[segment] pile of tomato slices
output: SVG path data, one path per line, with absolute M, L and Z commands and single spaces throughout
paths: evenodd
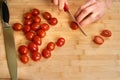
M 45 57 L 43 58 L 47 59 L 51 57 L 51 52 L 55 49 L 56 45 L 58 47 L 62 47 L 65 43 L 65 38 L 61 37 L 60 37 L 54 42 L 51 41 L 47 43 L 45 48 L 40 52 L 39 48 L 38 47 L 42 45 L 42 41 L 45 36 L 46 36 L 46 32 L 50 29 L 50 26 L 55 26 L 58 22 L 57 18 L 54 17 L 50 14 L 52 13 L 46 12 L 40 13 L 40 10 L 39 10 L 35 8 L 30 11 L 25 13 L 24 12 L 23 19 L 23 23 L 19 23 L 19 22 L 13 24 L 13 30 L 16 31 L 22 31 L 24 33 L 25 37 L 28 41 L 29 42 L 26 46 L 26 44 L 23 44 L 18 47 L 19 57 L 22 63 L 23 62 L 25 64 L 29 62 L 30 58 L 34 61 L 38 61 L 42 58 L 40 57 Z M 41 23 L 41 19 L 42 20 L 40 16 L 41 14 L 42 16 L 47 22 Z

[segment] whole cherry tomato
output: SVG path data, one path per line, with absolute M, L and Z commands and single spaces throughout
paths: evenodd
M 38 51 L 38 44 L 37 46 L 34 42 L 30 42 L 28 45 L 28 48 L 31 52 Z
M 101 36 L 97 35 L 95 37 L 94 35 L 93 42 L 100 45 L 104 43 L 104 40 Z
M 33 23 L 32 19 L 24 19 L 24 25 L 31 25 Z
M 37 35 L 41 38 L 44 38 L 46 36 L 46 32 L 44 30 L 40 29 L 37 31 Z
M 39 29 L 40 27 L 40 23 L 33 23 L 31 26 L 31 30 L 35 31 Z
M 51 51 L 47 49 L 43 49 L 42 54 L 43 57 L 46 58 L 50 58 L 51 56 Z
M 18 31 L 22 30 L 23 26 L 21 23 L 14 23 L 13 25 L 13 29 L 16 31 Z
M 21 62 L 23 62 L 25 64 L 29 62 L 29 57 L 26 55 L 21 55 L 20 58 Z
M 41 18 L 38 16 L 34 16 L 33 18 L 33 22 L 38 23 L 42 22 L 41 21 Z
M 42 39 L 38 36 L 37 35 L 33 37 L 33 42 L 38 45 L 41 45 L 42 43 Z
M 26 33 L 30 31 L 31 30 L 30 25 L 24 25 L 23 30 L 24 33 Z
M 31 56 L 32 60 L 37 61 L 39 61 L 41 58 L 41 54 L 37 51 L 36 51 L 32 53 Z
M 106 30 L 102 30 L 101 35 L 105 37 L 111 37 L 112 36 L 112 32 L 110 30 L 104 29 Z
M 32 14 L 29 12 L 28 12 L 24 14 L 24 19 L 31 19 L 32 18 Z
M 60 47 L 64 45 L 65 43 L 65 39 L 62 37 L 61 37 L 57 40 L 56 44 L 59 48 Z
M 55 43 L 53 42 L 49 42 L 47 45 L 47 49 L 51 51 L 55 49 Z
M 58 22 L 57 18 L 50 18 L 48 21 L 49 24 L 52 25 L 56 25 Z
M 47 20 L 48 20 L 52 17 L 50 13 L 48 12 L 44 12 L 43 14 L 43 18 Z
M 35 35 L 35 32 L 31 31 L 29 33 L 28 31 L 25 35 L 28 40 L 32 40 Z
M 32 15 L 35 16 L 39 15 L 40 13 L 40 11 L 38 9 L 34 8 L 33 10 L 32 8 Z
M 19 45 L 18 52 L 22 55 L 27 55 L 28 53 L 28 49 L 25 45 L 21 45 L 20 47 Z
M 76 22 L 72 21 L 70 25 L 70 27 L 74 30 L 78 29 L 78 26 Z
M 49 25 L 46 23 L 42 23 L 40 26 L 41 29 L 45 31 L 49 30 Z

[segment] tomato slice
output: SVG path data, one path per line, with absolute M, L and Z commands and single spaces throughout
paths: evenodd
M 95 37 L 94 35 L 93 42 L 100 45 L 104 43 L 104 40 L 101 36 L 97 35 Z
M 112 36 L 112 32 L 110 30 L 106 29 L 104 30 L 102 30 L 101 35 L 105 37 L 111 37 Z

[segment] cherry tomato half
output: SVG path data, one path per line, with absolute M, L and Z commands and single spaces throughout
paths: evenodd
M 50 58 L 51 56 L 51 51 L 47 49 L 43 49 L 42 54 L 43 57 L 46 58 Z
M 48 21 L 49 24 L 52 25 L 56 25 L 58 22 L 57 18 L 50 18 Z
M 42 23 L 40 26 L 41 29 L 45 31 L 49 30 L 49 25 L 46 23 Z
M 39 61 L 41 58 L 41 56 L 39 52 L 37 51 L 36 51 L 32 53 L 31 56 L 32 60 L 35 61 Z
M 37 46 L 34 42 L 30 42 L 28 45 L 28 48 L 31 52 L 38 51 L 38 44 Z
M 51 51 L 55 49 L 55 43 L 53 42 L 49 42 L 47 45 L 47 49 Z
M 33 37 L 33 42 L 38 45 L 41 45 L 42 43 L 42 39 L 38 36 L 37 35 Z
M 44 12 L 43 14 L 43 18 L 47 20 L 48 20 L 52 17 L 50 13 L 48 12 Z
M 64 45 L 65 43 L 65 39 L 62 37 L 61 37 L 57 40 L 56 44 L 59 48 L 60 47 Z
M 18 31 L 22 30 L 23 26 L 21 23 L 14 23 L 13 25 L 13 29 L 16 31 Z
M 39 15 L 40 13 L 40 11 L 38 9 L 34 8 L 33 10 L 32 8 L 32 15 L 35 16 Z
M 100 45 L 104 43 L 104 40 L 101 36 L 97 35 L 95 37 L 94 35 L 93 42 Z
M 46 32 L 44 30 L 40 29 L 37 31 L 37 35 L 41 38 L 44 38 L 46 36 Z
M 71 29 L 75 30 L 78 29 L 78 26 L 76 22 L 72 21 L 70 25 Z
M 20 47 L 19 45 L 18 52 L 22 55 L 27 55 L 28 53 L 28 49 L 25 45 L 21 45 Z
M 21 62 L 23 62 L 25 64 L 29 62 L 29 57 L 26 55 L 21 55 L 20 58 Z
M 31 31 L 29 33 L 28 31 L 25 35 L 25 36 L 28 40 L 32 40 L 35 35 L 35 32 Z
M 104 29 L 106 30 L 102 30 L 101 35 L 105 37 L 111 37 L 112 36 L 112 32 L 110 30 Z

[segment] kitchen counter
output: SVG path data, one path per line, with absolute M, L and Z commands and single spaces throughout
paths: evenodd
M 69 27 L 69 23 L 71 20 L 70 15 L 62 11 L 59 11 L 58 8 L 51 3 L 50 0 L 8 0 L 8 4 L 10 12 L 10 23 L 11 25 L 16 22 L 18 22 L 22 23 L 23 19 L 23 14 L 28 11 L 29 11 L 34 8 L 36 8 L 40 10 L 42 15 L 43 11 L 47 11 L 51 13 L 54 18 L 55 16 L 58 20 L 58 24 L 55 26 L 50 26 L 50 30 L 48 31 L 46 36 L 43 40 L 43 43 L 39 48 L 40 53 L 41 51 L 46 45 L 49 41 L 51 41 L 55 42 L 57 38 L 62 37 L 64 37 L 66 41 L 65 45 L 62 47 L 56 47 L 51 56 L 49 59 L 45 59 L 42 57 L 40 61 L 36 62 L 35 62 L 30 59 L 28 64 L 24 64 L 20 61 L 18 56 L 17 55 L 18 67 L 18 76 L 19 80 L 120 80 L 120 27 L 120 0 L 115 0 L 113 3 L 112 7 L 108 10 L 103 18 L 97 22 L 89 25 L 83 28 L 83 29 L 87 34 L 89 36 L 85 37 L 79 30 L 74 31 Z M 0 22 L 0 75 L 0 80 L 10 80 L 10 77 L 7 65 L 6 56 L 5 52 L 2 28 L 2 24 Z M 105 38 L 105 40 L 104 44 L 100 45 L 100 46 L 93 43 L 92 39 L 94 35 L 99 35 L 101 30 L 103 30 L 104 29 L 108 29 L 112 31 L 112 37 L 108 38 Z M 22 44 L 27 44 L 28 42 L 25 37 L 22 31 L 17 32 L 15 30 L 14 33 L 16 49 Z M 84 3 L 84 0 L 69 0 L 70 9 L 72 13 L 76 13 L 75 12 L 80 5 Z M 42 19 L 42 23 L 47 21 L 40 16 Z

